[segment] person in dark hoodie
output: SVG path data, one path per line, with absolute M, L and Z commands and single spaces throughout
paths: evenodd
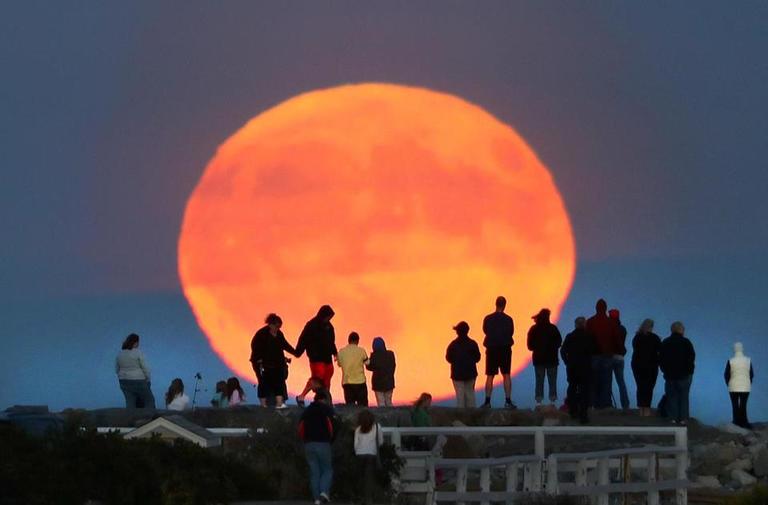
M 332 454 L 331 444 L 334 438 L 334 427 L 335 415 L 332 408 L 328 404 L 330 398 L 325 390 L 320 389 L 315 395 L 314 400 L 302 413 L 299 423 L 299 435 L 304 443 L 305 454 L 310 471 L 310 486 L 315 505 L 331 501 L 329 495 L 333 477 Z
M 446 360 L 451 364 L 451 376 L 456 394 L 457 408 L 475 408 L 475 382 L 478 374 L 476 364 L 480 361 L 481 357 L 478 344 L 469 337 L 469 324 L 462 320 L 453 328 L 458 336 L 449 344 L 446 353 Z
M 537 407 L 540 407 L 544 397 L 544 379 L 545 373 L 548 379 L 550 403 L 554 404 L 557 399 L 557 371 L 559 363 L 558 351 L 562 343 L 562 337 L 557 327 L 550 322 L 550 310 L 544 307 L 539 313 L 533 316 L 534 324 L 529 330 L 527 340 L 527 347 L 532 353 L 532 361 L 535 371 L 535 398 Z
M 577 418 L 583 423 L 588 423 L 588 411 L 590 400 L 590 384 L 592 376 L 592 357 L 597 349 L 592 335 L 586 331 L 586 321 L 584 317 L 578 317 L 575 321 L 575 329 L 566 336 L 560 351 L 562 359 L 566 366 L 567 379 L 568 383 L 567 396 L 568 409 L 572 418 Z
M 607 302 L 600 298 L 596 303 L 596 313 L 586 321 L 586 329 L 594 338 L 596 345 L 596 353 L 592 358 L 593 378 L 591 385 L 591 404 L 596 408 L 607 408 L 611 406 L 612 377 L 612 371 L 611 367 L 615 344 L 619 330 L 615 320 L 610 319 L 607 313 Z
M 689 416 L 689 393 L 695 366 L 695 353 L 694 348 L 690 340 L 684 336 L 685 330 L 684 325 L 680 322 L 674 322 L 671 326 L 671 335 L 662 341 L 660 353 L 660 368 L 664 375 L 667 416 L 676 424 L 686 424 Z
M 507 301 L 503 296 L 498 296 L 495 302 L 495 311 L 484 318 L 483 323 L 483 331 L 485 335 L 483 343 L 486 350 L 486 370 L 485 399 L 483 407 L 490 408 L 495 376 L 500 372 L 502 376 L 505 395 L 505 408 L 516 408 L 511 399 L 511 366 L 514 329 L 514 323 L 512 318 L 504 312 Z
M 258 384 L 257 394 L 262 406 L 266 407 L 273 397 L 277 408 L 285 408 L 284 400 L 287 396 L 286 380 L 288 375 L 288 361 L 284 355 L 286 351 L 295 356 L 296 351 L 286 340 L 281 330 L 282 320 L 277 314 L 271 313 L 265 319 L 266 325 L 257 331 L 251 342 L 251 355 L 250 360 L 257 378 Z
M 627 331 L 625 327 L 621 324 L 619 310 L 614 308 L 609 311 L 609 317 L 616 322 L 618 329 L 616 333 L 612 344 L 611 369 L 619 389 L 621 406 L 624 411 L 630 408 L 629 399 L 626 384 L 624 379 L 625 357 L 627 351 L 625 346 Z
M 371 385 L 375 395 L 378 407 L 391 407 L 393 391 L 395 387 L 395 375 L 396 363 L 394 351 L 387 350 L 385 342 L 382 337 L 376 337 L 373 341 L 373 350 L 371 354 L 366 368 L 372 372 Z
M 644 319 L 632 342 L 633 351 L 631 365 L 637 388 L 637 403 L 640 415 L 644 417 L 651 416 L 651 408 L 654 389 L 658 378 L 659 356 L 661 345 L 661 338 L 653 332 L 654 321 L 650 319 Z
M 296 357 L 300 357 L 306 350 L 309 361 L 311 377 L 316 377 L 321 379 L 326 390 L 330 390 L 331 379 L 334 372 L 333 358 L 338 354 L 335 342 L 335 330 L 330 321 L 335 314 L 332 308 L 328 305 L 322 305 L 318 311 L 317 315 L 307 322 L 299 337 L 296 347 Z M 309 380 L 302 393 L 296 397 L 296 401 L 299 406 L 304 406 L 304 398 L 312 388 Z

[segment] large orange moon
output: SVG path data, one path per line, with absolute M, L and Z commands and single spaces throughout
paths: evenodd
M 255 382 L 249 359 L 251 338 L 269 311 L 281 314 L 285 336 L 293 344 L 306 321 L 325 303 L 333 305 L 338 348 L 346 344 L 349 331 L 357 331 L 368 352 L 373 338 L 381 335 L 397 357 L 395 403 L 412 402 L 423 390 L 443 399 L 454 395 L 444 352 L 454 333 L 451 326 L 463 319 L 471 325 L 470 335 L 482 344 L 482 317 L 492 311 L 496 295 L 505 295 L 516 326 L 513 366 L 515 374 L 531 360 L 525 341 L 532 314 L 547 306 L 556 318 L 571 286 L 575 268 L 575 247 L 567 211 L 550 173 L 518 133 L 483 109 L 456 96 L 427 89 L 388 84 L 368 83 L 312 91 L 289 99 L 256 116 L 219 146 L 187 203 L 178 245 L 178 267 L 183 290 L 213 349 L 239 377 Z M 300 391 L 310 373 L 306 356 L 291 363 L 288 384 L 292 393 Z M 337 368 L 331 392 L 341 399 L 341 372 Z M 485 360 L 478 365 L 482 380 Z

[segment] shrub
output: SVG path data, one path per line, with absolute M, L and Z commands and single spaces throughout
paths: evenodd
M 739 494 L 728 501 L 729 505 L 764 505 L 768 504 L 768 486 L 762 485 L 758 485 L 750 490 Z

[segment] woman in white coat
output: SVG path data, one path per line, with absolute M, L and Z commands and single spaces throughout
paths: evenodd
M 734 344 L 734 355 L 727 362 L 724 375 L 732 404 L 732 410 L 733 424 L 744 428 L 751 429 L 751 425 L 748 421 L 747 412 L 747 402 L 749 395 L 754 374 L 750 358 L 744 355 L 742 343 L 738 342 Z

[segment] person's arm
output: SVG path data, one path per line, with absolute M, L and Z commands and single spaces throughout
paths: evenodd
M 138 360 L 140 368 L 141 368 L 144 373 L 147 382 L 151 382 L 151 372 L 150 368 L 145 359 L 143 353 L 139 352 L 138 356 Z
M 116 357 L 115 360 L 115 373 L 119 375 L 120 368 L 119 363 L 119 357 Z
M 338 355 L 338 351 L 335 342 L 335 331 L 332 327 L 331 330 L 331 350 L 332 356 L 336 356 Z
M 533 335 L 534 331 L 534 327 L 531 327 L 528 332 L 527 339 L 527 346 L 528 350 L 533 351 L 534 349 L 534 340 Z
M 448 347 L 447 346 L 445 358 L 447 362 L 452 363 L 453 354 L 452 350 L 453 346 L 453 342 Z
M 488 321 L 488 316 L 487 316 L 483 319 L 482 330 L 484 334 L 483 344 L 486 348 L 487 347 L 488 339 L 489 328 Z
M 284 335 L 281 331 L 279 334 L 280 340 L 280 344 L 282 349 L 290 354 L 295 356 L 296 354 L 296 349 L 288 343 L 284 336 Z
M 562 336 L 557 326 L 554 326 L 554 330 L 556 335 L 556 348 L 560 348 L 562 345 L 563 339 L 562 341 Z
M 305 325 L 297 340 L 297 344 L 296 344 L 294 356 L 298 358 L 303 354 L 306 349 L 306 338 L 307 326 Z
M 480 362 L 482 356 L 480 352 L 479 347 L 475 341 L 474 343 L 474 362 L 476 363 Z
M 368 361 L 365 366 L 367 370 L 371 371 L 375 371 L 376 366 L 376 362 L 377 360 L 375 359 L 376 355 L 375 353 L 372 353 Z
M 566 340 L 560 348 L 560 354 L 563 361 L 566 366 L 568 363 L 568 348 L 570 343 L 567 337 L 566 336 Z
M 730 360 L 726 361 L 726 365 L 724 373 L 724 377 L 726 385 L 728 385 L 730 381 L 731 375 Z
M 753 381 L 754 376 L 754 372 L 752 364 L 750 362 L 750 383 L 754 382 Z

